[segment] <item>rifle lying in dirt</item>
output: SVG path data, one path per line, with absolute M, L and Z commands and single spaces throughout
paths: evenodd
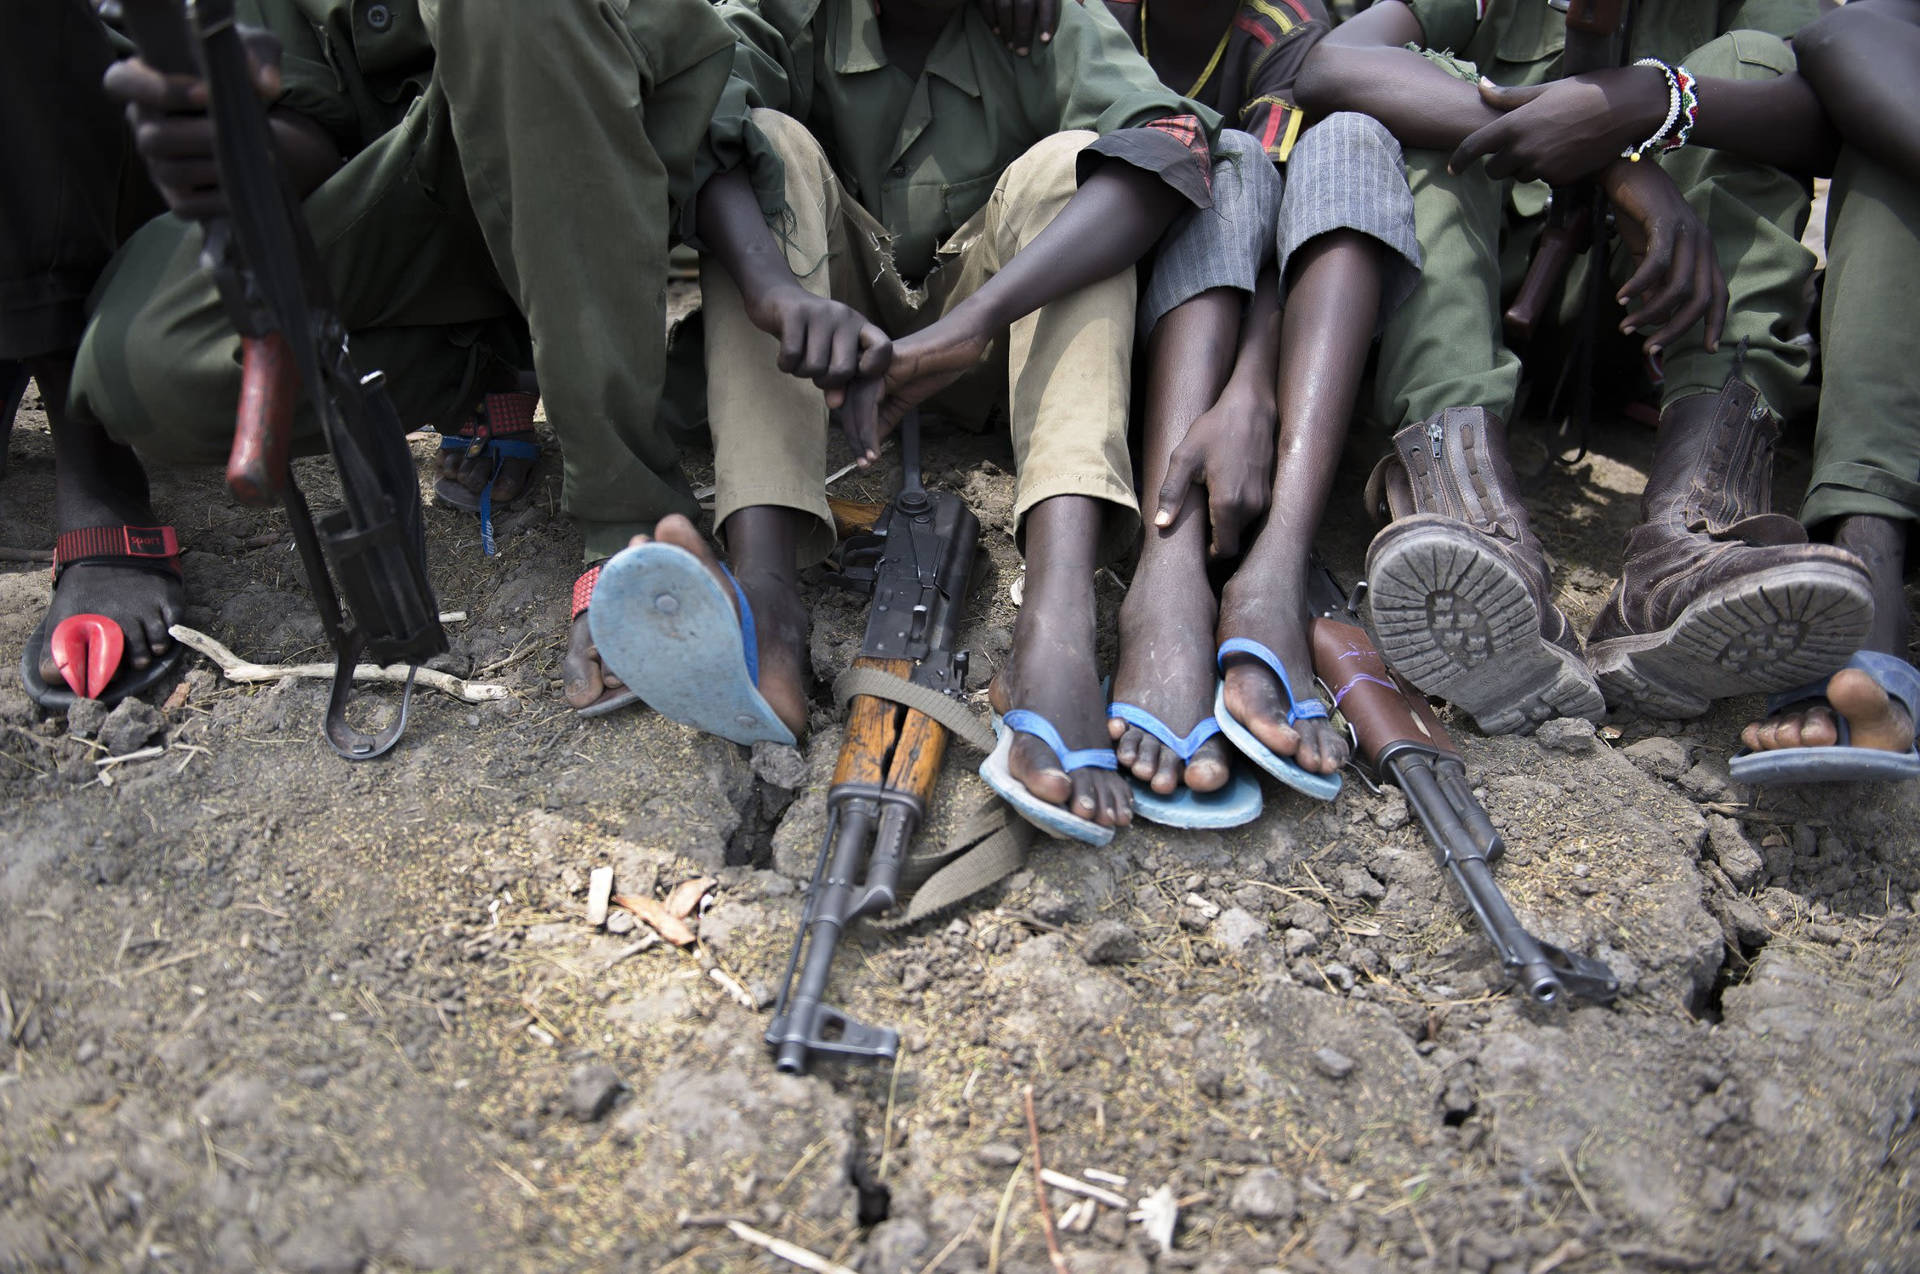
M 1356 765 L 1365 777 L 1399 787 L 1428 837 L 1436 863 L 1451 875 L 1498 953 L 1508 976 L 1537 1003 L 1554 1004 L 1565 994 L 1601 1003 L 1609 1002 L 1618 994 L 1618 982 L 1606 964 L 1543 942 L 1527 931 L 1513 912 L 1492 875 L 1492 866 L 1504 851 L 1503 842 L 1471 790 L 1463 761 L 1425 698 L 1390 672 L 1373 646 L 1351 602 L 1325 567 L 1315 564 L 1310 585 L 1311 641 L 1316 675 L 1331 689 L 1333 702 L 1349 724 L 1357 745 Z
M 299 204 L 280 166 L 265 109 L 256 94 L 233 0 L 191 0 L 191 25 L 180 0 L 118 0 L 121 23 L 148 64 L 166 73 L 204 75 L 227 214 L 205 222 L 202 258 L 243 341 L 243 378 L 226 482 L 243 503 L 265 507 L 277 500 L 284 506 L 337 664 L 323 734 L 338 753 L 351 761 L 373 758 L 391 749 L 404 729 L 413 684 L 410 673 L 395 720 L 375 735 L 352 728 L 345 719 L 354 668 L 364 655 L 383 664 L 404 662 L 413 668 L 449 648 L 425 565 L 424 525 L 416 468 L 380 371 L 359 374 L 348 354 L 348 338 Z M 296 390 L 304 387 L 339 478 L 344 507 L 315 522 L 288 466 Z
M 960 702 L 968 656 L 955 648 L 979 535 L 979 522 L 955 493 L 929 494 L 921 484 L 918 417 L 910 413 L 900 431 L 903 470 L 900 489 L 868 534 L 853 536 L 842 547 L 837 582 L 872 595 L 872 605 L 860 657 L 836 686 L 836 697 L 851 702 L 846 731 L 828 797 L 828 826 L 772 1022 L 765 1036 L 783 1073 L 803 1073 L 814 1052 L 886 1060 L 897 1052 L 897 1031 L 865 1025 L 823 1000 L 841 932 L 857 918 L 879 916 L 895 907 L 909 842 L 924 819 L 952 729 L 964 736 L 979 729 Z

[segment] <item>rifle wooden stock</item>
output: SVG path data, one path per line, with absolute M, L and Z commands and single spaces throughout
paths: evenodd
M 893 745 L 900 705 L 870 696 L 860 695 L 851 699 L 843 741 L 832 780 L 834 786 L 851 783 L 878 787 L 886 778 L 886 760 Z M 855 660 L 855 667 L 873 668 L 904 678 L 911 675 L 911 661 L 872 658 L 863 656 Z
M 226 472 L 227 487 L 238 501 L 262 508 L 279 503 L 285 490 L 291 442 L 292 420 L 298 376 L 293 356 L 284 336 L 276 330 L 264 336 L 243 338 L 242 380 L 233 440 Z
M 1409 742 L 1454 757 L 1458 752 L 1424 696 L 1406 686 L 1384 663 L 1363 627 L 1323 617 L 1312 620 L 1310 638 L 1315 673 L 1327 684 L 1340 711 L 1353 728 L 1361 753 L 1371 764 L 1396 745 Z
M 1520 345 L 1530 341 L 1543 319 L 1551 316 L 1572 262 L 1588 248 L 1591 236 L 1591 216 L 1584 207 L 1562 222 L 1557 220 L 1542 231 L 1523 281 L 1503 315 L 1504 330 L 1510 345 Z

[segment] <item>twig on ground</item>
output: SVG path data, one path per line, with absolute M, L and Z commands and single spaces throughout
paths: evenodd
M 887 1106 L 883 1120 L 882 1137 L 882 1147 L 876 1177 L 881 1181 L 885 1180 L 891 1141 L 891 1130 L 898 1082 L 904 1051 L 896 1050 L 889 1086 Z
M 93 760 L 95 766 L 103 769 L 117 765 L 151 759 L 162 756 L 168 749 L 161 745 L 154 745 L 125 754 L 100 757 Z
M 226 678 L 238 682 L 278 681 L 291 678 L 331 680 L 335 671 L 332 663 L 280 664 L 263 665 L 246 661 L 210 636 L 182 625 L 174 625 L 168 630 L 174 638 L 217 664 Z M 412 672 L 418 685 L 467 702 L 489 702 L 508 698 L 511 692 L 503 685 L 465 680 L 435 669 L 419 668 L 417 672 L 404 663 L 382 667 L 363 663 L 354 668 L 353 681 L 403 684 Z
M 642 935 L 639 939 L 608 958 L 603 965 L 603 972 L 610 970 L 620 963 L 655 946 L 660 945 L 662 941 L 656 934 L 649 932 Z
M 1000 1246 L 1005 1225 L 1022 1171 L 1026 1164 L 1026 1155 L 1022 1154 L 1010 1173 L 999 1202 L 989 1240 L 988 1274 L 998 1274 L 1000 1263 Z
M 1041 1169 L 1040 1176 L 1045 1183 L 1073 1194 L 1079 1195 L 1114 1208 L 1130 1209 L 1132 1205 L 1128 1199 L 1112 1191 L 1093 1185 L 1052 1169 Z
M 970 1218 L 966 1227 L 960 1231 L 928 1262 L 920 1270 L 917 1274 L 931 1274 L 964 1242 L 973 1234 L 977 1224 L 977 1218 Z
M 795 1244 L 765 1233 L 736 1220 L 729 1219 L 724 1224 L 734 1236 L 790 1263 L 818 1274 L 858 1274 L 852 1268 L 820 1256 Z
M 1026 1120 L 1029 1132 L 1036 1200 L 1050 1261 L 1057 1274 L 1070 1274 L 1069 1266 L 1058 1244 L 1051 1208 L 1046 1193 L 1045 1171 L 1042 1160 L 1032 1084 L 1024 1086 L 1023 1097 Z

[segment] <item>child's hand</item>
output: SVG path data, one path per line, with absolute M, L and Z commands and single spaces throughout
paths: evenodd
M 775 288 L 749 310 L 755 325 L 779 339 L 778 366 L 783 372 L 812 381 L 825 392 L 829 408 L 840 407 L 846 399 L 846 387 L 857 378 L 878 380 L 887 370 L 892 354 L 892 344 L 884 332 L 857 310 L 833 299 L 817 296 L 794 284 Z
M 1173 525 L 1199 485 L 1205 487 L 1211 536 L 1208 554 L 1216 560 L 1237 556 L 1245 530 L 1266 512 L 1270 499 L 1277 415 L 1272 396 L 1242 391 L 1231 382 L 1213 407 L 1196 419 L 1170 457 L 1167 474 L 1158 494 L 1154 524 L 1161 529 Z
M 980 10 L 988 18 L 992 31 L 1002 38 L 1009 49 L 1022 56 L 1029 54 L 1035 42 L 1043 45 L 1050 42 L 1059 20 L 1061 0 L 977 0 Z
M 1591 175 L 1621 153 L 1622 148 L 1645 139 L 1659 124 L 1669 102 L 1665 79 L 1659 69 L 1629 66 L 1525 87 L 1500 87 L 1482 78 L 1479 91 L 1483 102 L 1504 114 L 1463 139 L 1449 159 L 1449 171 L 1458 173 L 1485 155 L 1487 175 L 1495 179 L 1542 180 L 1559 185 Z
M 1616 295 L 1621 306 L 1638 303 L 1621 321 L 1621 331 L 1632 334 L 1653 326 L 1657 328 L 1642 344 L 1648 355 L 1657 355 L 1670 341 L 1704 318 L 1706 349 L 1717 350 L 1728 306 L 1728 290 L 1709 231 L 1659 164 L 1618 159 L 1603 170 L 1599 180 L 1613 206 L 1620 236 L 1638 266 Z

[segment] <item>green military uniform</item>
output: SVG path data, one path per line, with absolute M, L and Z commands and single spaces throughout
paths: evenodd
M 1850 148 L 1842 151 L 1828 195 L 1827 242 L 1828 265 L 1822 304 L 1821 341 L 1825 368 L 1812 476 L 1800 519 L 1809 526 L 1848 515 L 1872 515 L 1909 521 L 1920 520 L 1920 366 L 1910 346 L 1911 323 L 1920 289 L 1920 182 Z
M 694 155 L 728 72 L 733 39 L 705 0 L 650 0 L 646 4 L 480 0 L 252 0 L 242 16 L 271 28 L 285 45 L 283 106 L 320 122 L 349 159 L 305 205 L 361 370 L 384 369 L 406 424 L 448 423 L 509 366 L 524 365 L 528 333 L 548 415 L 565 451 L 564 508 L 582 528 L 589 558 L 605 556 L 666 512 L 694 510 L 673 444 L 656 422 L 664 362 L 664 304 L 668 243 L 675 208 L 692 200 Z M 196 260 L 200 231 L 166 216 L 138 232 L 111 264 L 75 373 L 73 401 L 141 452 L 179 461 L 219 462 L 227 450 L 238 383 L 237 338 Z M 315 425 L 303 414 L 296 446 L 318 447 Z
M 1419 237 L 1426 259 L 1424 282 L 1390 320 L 1383 336 L 1374 407 L 1381 418 L 1396 427 L 1453 406 L 1481 406 L 1510 419 L 1519 381 L 1519 359 L 1505 345 L 1501 328 L 1502 241 L 1508 204 L 1533 213 L 1544 207 L 1544 186 L 1494 183 L 1477 167 L 1450 177 L 1444 152 L 1409 150 L 1407 156 Z M 1698 323 L 1664 351 L 1663 403 L 1721 389 L 1743 337 L 1749 348 L 1742 372 L 1777 413 L 1790 413 L 1800 402 L 1809 353 L 1800 335 L 1813 259 L 1799 241 L 1810 204 L 1804 184 L 1794 176 L 1692 145 L 1657 158 L 1714 237 L 1729 291 L 1729 311 L 1719 352 L 1709 353 Z M 1752 79 L 1790 73 L 1795 62 L 1783 39 L 1818 14 L 1815 0 L 1758 0 L 1718 4 L 1695 0 L 1643 0 L 1633 6 L 1629 60 L 1650 56 L 1684 64 L 1701 77 Z M 1481 75 L 1507 86 L 1536 84 L 1559 76 L 1565 37 L 1565 15 L 1544 0 L 1494 0 L 1483 19 L 1476 0 L 1408 0 L 1437 59 L 1469 80 Z M 1624 252 L 1615 252 L 1616 278 L 1622 282 L 1632 268 Z M 1570 278 L 1566 296 L 1579 297 L 1578 281 Z

